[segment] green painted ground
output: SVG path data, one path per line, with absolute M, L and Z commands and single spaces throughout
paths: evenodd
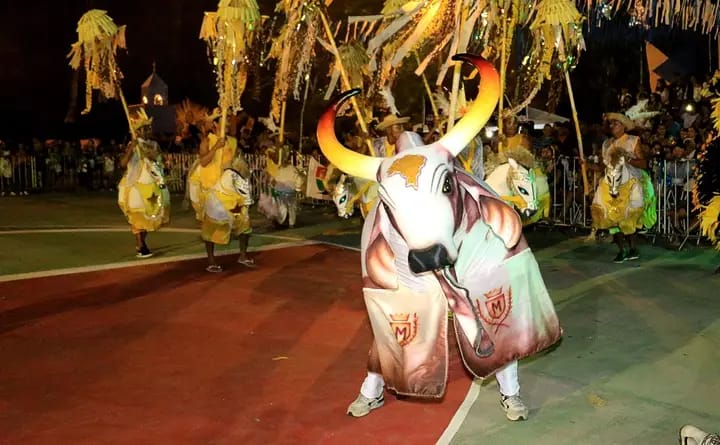
M 720 430 L 720 277 L 710 274 L 720 262 L 720 254 L 691 244 L 683 253 L 656 246 L 642 246 L 640 261 L 617 265 L 610 262 L 615 250 L 608 243 L 585 243 L 572 230 L 565 234 L 540 230 L 527 232 L 566 333 L 561 344 L 551 352 L 521 364 L 522 394 L 531 407 L 531 420 L 517 424 L 506 421 L 499 407 L 496 383 L 487 381 L 452 442 L 456 444 L 668 444 L 677 441 L 677 429 L 687 422 L 711 430 Z M 126 227 L 111 194 L 103 195 L 53 195 L 0 199 L 0 274 L 5 274 L 134 260 L 133 240 L 128 232 L 3 234 L 1 230 L 58 227 Z M 340 221 L 333 216 L 331 209 L 303 207 L 298 229 L 274 231 L 258 215 L 254 215 L 257 236 L 252 237 L 252 246 L 287 241 L 283 238 L 313 239 L 353 246 L 359 243 L 359 220 Z M 197 233 L 164 232 L 153 234 L 149 242 L 159 257 L 203 252 Z M 196 229 L 192 215 L 176 210 L 171 227 L 178 229 Z
M 143 261 L 135 259 L 134 239 L 114 201 L 115 195 L 110 193 L 80 195 L 64 194 L 53 194 L 0 199 L 0 275 L 33 272 L 53 269 L 96 265 L 128 261 Z M 252 218 L 255 235 L 251 237 L 251 248 L 269 244 L 308 239 L 323 236 L 328 239 L 347 233 L 355 233 L 352 243 L 357 243 L 356 239 L 360 229 L 361 220 L 338 220 L 331 207 L 319 207 L 303 206 L 295 229 L 275 230 L 262 215 L 252 213 Z M 204 253 L 204 245 L 199 236 L 199 229 L 191 211 L 182 210 L 182 196 L 174 196 L 171 223 L 168 228 L 148 235 L 148 243 L 157 258 Z M 218 246 L 219 251 L 238 248 L 236 242 L 226 246 Z M 65 229 L 73 231 L 67 233 L 43 232 L 50 229 Z M 19 230 L 33 233 L 14 233 Z

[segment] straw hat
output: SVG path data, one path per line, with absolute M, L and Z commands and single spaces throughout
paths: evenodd
M 393 114 L 388 114 L 376 127 L 377 131 L 382 131 L 394 125 L 406 124 L 410 121 L 410 117 L 399 117 Z
M 621 113 L 606 113 L 605 116 L 608 121 L 614 120 L 619 122 L 625 127 L 625 131 L 630 131 L 635 127 L 634 123 L 630 118 L 625 115 Z

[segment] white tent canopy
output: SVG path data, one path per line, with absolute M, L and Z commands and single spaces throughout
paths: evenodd
M 527 107 L 525 113 L 518 116 L 518 120 L 521 122 L 533 122 L 535 130 L 542 130 L 546 124 L 553 124 L 566 122 L 570 119 L 532 107 Z M 487 138 L 491 138 L 492 136 L 498 129 L 497 125 L 489 125 L 485 127 L 485 134 Z
M 530 121 L 534 123 L 534 129 L 541 129 L 547 124 L 552 124 L 566 122 L 570 119 L 551 113 L 535 108 L 531 107 L 527 107 L 526 112 L 524 116 L 520 116 L 520 121 Z

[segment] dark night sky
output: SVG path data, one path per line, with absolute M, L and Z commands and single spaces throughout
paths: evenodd
M 92 8 L 107 10 L 118 25 L 127 25 L 128 52 L 120 52 L 119 63 L 125 76 L 123 87 L 129 103 L 139 103 L 140 85 L 152 70 L 152 63 L 156 60 L 158 73 L 170 86 L 170 102 L 175 103 L 186 97 L 210 107 L 215 101 L 214 78 L 207 59 L 205 43 L 197 37 L 204 12 L 216 9 L 218 0 L 86 0 L 46 1 L 0 0 L 0 138 L 36 135 L 43 137 L 86 136 L 95 129 L 106 124 L 109 116 L 117 115 L 122 120 L 121 109 L 117 100 L 94 107 L 92 116 L 80 117 L 78 125 L 64 125 L 63 120 L 68 109 L 72 71 L 65 57 L 76 38 L 76 24 L 82 14 Z M 620 79 L 636 79 L 639 72 L 638 48 L 645 34 L 616 32 L 614 38 L 606 38 L 612 32 L 596 33 L 589 42 L 590 50 L 581 58 L 580 67 L 573 79 L 580 84 L 577 95 L 581 112 L 592 109 L 596 91 L 589 95 L 582 84 L 598 74 L 610 56 L 615 56 L 621 68 Z M 707 64 L 707 39 L 681 33 L 654 33 L 650 38 L 661 43 L 661 49 L 672 52 L 698 53 L 697 60 L 689 60 L 685 64 L 703 67 Z M 382 1 L 347 1 L 352 13 L 371 13 L 378 10 Z M 276 0 L 259 0 L 263 14 L 271 14 Z M 341 1 L 336 1 L 330 16 L 338 16 Z M 78 107 L 82 109 L 85 100 L 81 85 Z

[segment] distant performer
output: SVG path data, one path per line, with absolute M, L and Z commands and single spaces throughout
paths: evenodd
M 126 170 L 118 186 L 118 204 L 126 217 L 136 240 L 137 258 L 147 258 L 153 255 L 146 243 L 147 232 L 156 231 L 170 220 L 170 195 L 165 183 L 160 148 L 155 141 L 150 140 L 152 129 L 152 118 L 148 118 L 144 110 L 140 110 L 136 117 L 131 119 L 131 123 L 136 133 L 136 137 L 130 142 L 120 163 Z

